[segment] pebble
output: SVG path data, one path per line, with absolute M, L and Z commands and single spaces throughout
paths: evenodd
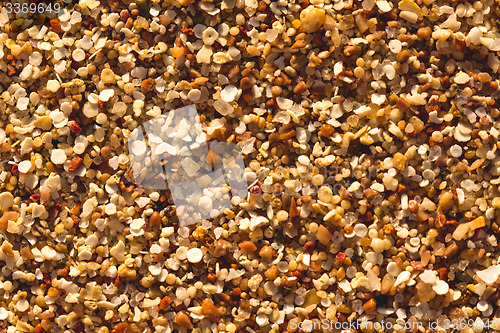
M 371 246 L 376 253 L 381 253 L 383 252 L 385 248 L 383 240 L 379 238 L 373 238 L 371 242 Z
M 257 249 L 256 245 L 251 241 L 244 241 L 238 244 L 238 246 L 242 249 L 248 252 L 255 252 Z
M 231 85 L 227 85 L 221 92 L 221 97 L 223 101 L 227 102 L 231 102 L 235 100 L 237 93 L 238 95 L 238 90 L 235 86 Z
M 16 310 L 20 312 L 24 312 L 28 310 L 30 307 L 29 302 L 25 299 L 20 299 L 16 304 Z
M 52 92 L 54 93 L 58 91 L 60 87 L 60 84 L 58 80 L 48 80 L 47 83 L 47 89 Z
M 420 280 L 422 280 L 422 282 L 432 285 L 434 285 L 437 281 L 438 280 L 436 271 L 428 270 L 424 270 L 419 276 Z
M 203 253 L 201 249 L 197 248 L 192 248 L 187 251 L 187 260 L 192 263 L 197 263 L 201 261 L 203 257 Z
M 213 28 L 211 27 L 209 27 L 203 31 L 202 35 L 203 43 L 206 45 L 213 45 L 219 36 L 218 32 Z
M 81 49 L 75 49 L 72 53 L 72 57 L 74 61 L 79 62 L 83 61 L 84 60 L 86 56 L 85 55 L 85 51 Z
M 445 281 L 439 280 L 433 285 L 432 289 L 439 295 L 445 295 L 449 290 L 449 286 Z
M 407 282 L 410 279 L 411 273 L 407 271 L 402 271 L 398 276 L 395 282 L 394 283 L 394 287 L 396 287 L 403 283 Z
M 202 196 L 199 200 L 198 204 L 202 211 L 207 213 L 213 210 L 213 203 L 211 198 L 207 196 Z
M 312 33 L 316 31 L 325 23 L 326 19 L 326 13 L 324 9 L 318 8 L 313 6 L 309 6 L 303 10 L 300 14 L 300 22 L 301 20 L 303 30 L 307 33 Z
M 0 207 L 3 209 L 10 208 L 14 203 L 14 198 L 11 192 L 2 192 L 0 195 Z
M 51 260 L 55 258 L 57 254 L 57 252 L 52 248 L 48 246 L 44 246 L 41 250 L 41 253 L 45 260 Z
M 61 149 L 53 149 L 51 153 L 51 162 L 55 164 L 62 164 L 66 161 L 67 157 L 66 153 Z

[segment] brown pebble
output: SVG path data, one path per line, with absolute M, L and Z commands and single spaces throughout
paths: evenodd
M 155 80 L 152 78 L 148 78 L 144 80 L 143 80 L 141 84 L 141 88 L 147 91 L 151 90 L 152 86 L 153 87 Z
M 265 276 L 270 280 L 275 280 L 277 278 L 278 272 L 277 266 L 273 265 L 265 272 Z
M 69 166 L 68 167 L 68 172 L 73 172 L 77 171 L 80 166 L 83 162 L 83 160 L 81 157 L 77 156 L 75 156 L 70 162 Z
M 252 80 L 248 77 L 243 77 L 240 82 L 240 88 L 246 90 L 246 89 L 250 89 L 253 85 L 253 84 Z
M 161 300 L 158 307 L 159 307 L 160 310 L 164 310 L 165 309 L 169 306 L 171 302 L 171 298 L 168 296 L 164 296 Z
M 161 218 L 160 214 L 156 211 L 151 215 L 150 220 L 150 224 L 153 226 L 160 226 L 161 224 Z
M 309 241 L 305 243 L 303 247 L 303 250 L 308 253 L 312 253 L 315 247 L 315 243 L 311 241 Z
M 270 261 L 272 258 L 273 248 L 269 246 L 265 245 L 267 246 L 263 246 L 259 252 L 259 256 L 266 261 Z
M 402 111 L 405 111 L 409 109 L 410 107 L 410 106 L 409 102 L 405 99 L 401 97 L 398 97 L 396 101 L 396 107 Z
M 297 94 L 300 94 L 306 91 L 308 88 L 305 82 L 301 81 L 294 87 L 293 92 Z
M 251 241 L 244 241 L 238 244 L 238 246 L 242 249 L 248 252 L 254 252 L 257 250 L 257 246 Z
M 109 146 L 105 146 L 101 148 L 100 152 L 102 156 L 108 156 L 110 152 L 110 148 Z
M 450 244 L 452 245 L 447 246 L 444 252 L 444 254 L 446 257 L 450 257 L 454 255 L 458 252 L 459 249 L 457 244 L 456 243 Z
M 376 309 L 376 304 L 377 306 L 375 299 L 372 298 L 363 304 L 363 308 L 367 313 L 372 312 Z
M 352 46 L 348 46 L 343 50 L 344 55 L 349 57 L 353 55 L 358 54 L 361 52 L 361 48 L 357 45 L 350 45 Z
M 229 242 L 223 239 L 219 239 L 216 244 L 214 252 L 214 254 L 217 258 L 218 257 L 225 255 L 232 246 L 233 245 Z
M 130 325 L 128 323 L 122 322 L 114 326 L 113 333 L 131 333 Z
M 179 311 L 176 316 L 176 323 L 188 329 L 193 329 L 194 327 L 188 315 L 181 311 Z
M 427 27 L 422 27 L 417 30 L 417 35 L 425 39 L 429 37 L 432 32 L 431 28 L 426 26 Z
M 220 314 L 218 309 L 210 300 L 206 299 L 202 301 L 202 308 L 201 310 L 203 315 L 207 316 Z

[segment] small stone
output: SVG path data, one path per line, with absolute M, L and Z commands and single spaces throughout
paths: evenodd
M 442 214 L 445 214 L 452 209 L 454 204 L 453 199 L 453 194 L 449 191 L 444 191 L 441 195 L 439 200 L 438 203 L 438 212 Z
M 205 299 L 202 303 L 202 308 L 201 310 L 203 315 L 207 316 L 220 314 L 219 313 L 219 311 L 217 307 L 209 300 Z
M 81 157 L 77 156 L 75 156 L 70 162 L 70 163 L 68 167 L 68 172 L 76 172 L 80 166 L 83 162 L 83 160 Z
M 454 78 L 454 82 L 458 84 L 465 84 L 469 82 L 471 78 L 467 74 L 463 72 L 459 72 Z
M 252 80 L 248 77 L 243 77 L 240 82 L 240 88 L 244 90 L 249 89 L 253 86 L 253 84 Z
M 221 99 L 226 102 L 230 102 L 234 101 L 238 93 L 238 89 L 234 86 L 232 85 L 228 85 L 220 92 L 221 96 Z
M 449 285 L 444 281 L 440 280 L 438 281 L 437 281 L 435 285 L 433 285 L 432 289 L 439 295 L 443 295 L 447 293 L 449 289 Z
M 124 278 L 131 279 L 135 278 L 137 274 L 136 269 L 133 267 L 128 267 L 130 266 L 124 263 L 119 266 L 117 272 L 119 276 Z
M 393 160 L 392 162 L 394 167 L 400 170 L 403 170 L 406 166 L 406 161 L 407 161 L 406 157 L 402 154 L 398 152 L 393 156 Z
M 14 197 L 13 197 L 12 193 L 8 192 L 4 192 L 0 194 L 0 206 L 2 209 L 9 208 L 13 205 L 14 201 Z
M 57 254 L 57 252 L 52 248 L 48 246 L 44 246 L 41 250 L 42 256 L 47 260 L 51 260 L 55 258 Z
M 150 220 L 149 221 L 152 226 L 160 226 L 161 224 L 161 214 L 156 211 L 150 216 Z
M 324 245 L 328 245 L 328 244 L 331 240 L 333 236 L 333 235 L 325 226 L 321 225 L 319 225 L 316 235 L 316 237 L 320 243 L 321 243 Z
M 233 245 L 229 242 L 223 239 L 219 239 L 216 244 L 214 251 L 214 256 L 219 257 L 225 255 L 232 246 Z
M 198 204 L 200 208 L 203 212 L 209 213 L 213 208 L 213 203 L 211 198 L 207 196 L 202 196 L 199 200 Z
M 382 253 L 384 250 L 385 249 L 384 242 L 382 239 L 378 238 L 373 238 L 371 242 L 371 246 L 376 253 Z
M 305 33 L 312 33 L 316 31 L 325 23 L 326 17 L 326 13 L 324 9 L 314 7 L 311 5 L 301 11 L 300 16 L 301 25 Z
M 486 270 L 477 271 L 476 274 L 484 283 L 488 284 L 492 284 L 496 282 L 499 276 L 499 265 L 494 265 L 484 269 Z
M 83 61 L 85 59 L 86 55 L 85 56 L 85 51 L 81 49 L 75 49 L 72 53 L 72 57 L 74 61 L 79 62 Z
M 192 263 L 197 263 L 201 261 L 203 257 L 203 253 L 201 249 L 197 248 L 192 248 L 187 251 L 187 260 Z
M 396 107 L 402 111 L 405 111 L 410 108 L 410 103 L 405 99 L 401 97 L 398 97 L 396 101 Z
M 152 78 L 148 78 L 144 80 L 143 80 L 141 84 L 141 87 L 143 90 L 150 91 L 153 86 L 155 82 L 156 81 Z
M 423 282 L 432 285 L 436 283 L 438 279 L 437 277 L 437 273 L 436 271 L 428 270 L 424 270 L 419 276 L 419 277 L 422 281 Z
M 455 243 L 453 243 L 446 247 L 444 251 L 444 255 L 449 258 L 450 257 L 451 257 L 457 253 L 459 249 L 457 244 Z
M 51 159 L 52 163 L 57 164 L 62 164 L 66 161 L 67 157 L 65 152 L 61 149 L 54 149 L 51 154 Z
M 20 299 L 16 304 L 16 310 L 20 312 L 24 312 L 28 310 L 30 306 L 29 302 L 25 299 Z
M 203 43 L 206 45 L 210 45 L 214 44 L 218 37 L 219 37 L 219 33 L 213 28 L 211 27 L 209 27 L 203 31 L 202 36 Z
M 363 308 L 365 312 L 369 313 L 373 312 L 376 308 L 376 304 L 377 306 L 375 299 L 372 298 L 363 304 Z
M 8 221 L 17 221 L 20 215 L 18 212 L 12 211 L 7 211 L 5 212 L 4 212 L 0 219 L 0 229 L 6 230 L 8 225 Z
M 457 240 L 458 241 L 464 239 L 466 235 L 470 229 L 470 224 L 468 223 L 460 223 L 456 228 L 453 233 L 453 239 Z
M 102 70 L 101 75 L 101 81 L 106 84 L 115 84 L 116 82 L 115 76 L 114 72 L 110 69 L 108 68 L 106 68 Z
M 263 246 L 259 252 L 259 255 L 262 259 L 266 261 L 270 261 L 272 259 L 273 253 L 273 248 L 270 246 L 266 246 Z
M 52 126 L 52 119 L 48 116 L 43 116 L 38 118 L 37 118 L 34 123 L 35 126 L 43 130 L 48 131 Z
M 48 90 L 54 93 L 58 91 L 60 87 L 60 84 L 58 80 L 48 80 L 47 83 L 47 90 Z
M 293 92 L 297 94 L 301 94 L 307 90 L 308 88 L 305 82 L 301 81 L 294 87 Z
M 394 284 L 394 287 L 396 287 L 403 283 L 407 282 L 410 279 L 411 273 L 407 271 L 402 271 L 398 276 Z
M 176 323 L 188 329 L 192 329 L 194 328 L 189 317 L 183 312 L 181 311 L 177 313 L 176 318 Z
M 242 249 L 248 252 L 254 252 L 257 250 L 257 246 L 251 241 L 244 241 L 238 244 L 238 246 Z

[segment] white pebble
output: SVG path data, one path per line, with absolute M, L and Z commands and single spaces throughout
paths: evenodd
M 437 272 L 432 270 L 425 270 L 424 272 L 419 275 L 420 280 L 422 280 L 422 282 L 432 285 L 436 283 L 437 279 Z
M 41 253 L 44 258 L 44 259 L 51 260 L 56 257 L 57 253 L 54 249 L 48 246 L 44 246 L 41 250 Z
M 394 287 L 396 287 L 403 283 L 407 282 L 410 279 L 411 273 L 407 271 L 402 271 L 398 276 L 394 284 Z
M 212 200 L 210 197 L 206 196 L 202 196 L 199 201 L 198 205 L 200 206 L 201 210 L 205 212 L 209 212 L 213 209 L 213 205 Z
M 198 248 L 192 248 L 187 251 L 187 258 L 189 262 L 193 263 L 197 263 L 201 261 L 203 257 L 203 252 Z
M 116 205 L 112 203 L 107 203 L 109 204 L 106 204 L 105 208 L 105 212 L 107 215 L 111 215 L 115 214 L 117 210 L 116 209 Z
M 210 27 L 204 30 L 202 34 L 202 38 L 205 45 L 211 45 L 216 41 L 219 36 L 218 32 L 214 29 L 214 28 Z
M 361 223 L 354 225 L 354 231 L 357 237 L 363 237 L 367 235 L 368 229 L 366 225 L 362 223 Z
M 47 83 L 47 89 L 52 92 L 57 92 L 60 87 L 60 85 L 59 81 L 55 80 L 48 80 Z
M 230 102 L 234 101 L 238 93 L 238 88 L 232 85 L 228 85 L 221 91 L 220 96 L 221 94 L 221 99 L 226 102 Z
M 477 303 L 477 309 L 482 312 L 486 311 L 488 308 L 488 303 L 486 301 L 482 300 Z
M 310 161 L 308 156 L 304 155 L 300 155 L 298 158 L 298 162 L 303 165 L 308 166 Z
M 132 153 L 136 156 L 141 156 L 145 154 L 147 148 L 145 143 L 142 141 L 134 141 L 131 146 Z
M 387 273 L 395 277 L 398 276 L 401 271 L 401 269 L 399 265 L 394 262 L 390 262 L 387 266 Z
M 449 287 L 447 283 L 444 281 L 441 280 L 437 281 L 435 285 L 433 285 L 432 289 L 439 295 L 443 295 L 447 293 L 449 289 Z
M 29 172 L 29 171 L 31 167 L 32 166 L 30 161 L 23 161 L 19 163 L 18 168 L 19 172 L 24 174 L 25 173 Z
M 456 158 L 460 157 L 462 154 L 462 147 L 456 144 L 450 147 L 450 152 L 451 156 L 455 157 Z
M 391 51 L 392 52 L 396 54 L 400 52 L 402 50 L 402 46 L 401 41 L 397 40 L 398 39 L 394 39 L 390 41 L 388 45 Z
M 16 303 L 16 307 L 17 311 L 22 312 L 24 312 L 28 310 L 29 308 L 29 302 L 25 299 L 21 299 Z
M 162 253 L 162 249 L 160 245 L 156 244 L 153 244 L 150 248 L 150 253 L 154 254 L 158 254 Z
M 55 164 L 62 164 L 66 161 L 67 157 L 65 152 L 61 149 L 54 149 L 51 154 L 51 161 Z
M 98 244 L 99 240 L 97 236 L 94 234 L 92 234 L 88 236 L 85 241 L 85 244 L 89 246 L 94 247 Z
M 84 51 L 81 49 L 75 49 L 72 54 L 73 60 L 77 61 L 78 62 L 83 61 L 85 58 L 85 51 Z

